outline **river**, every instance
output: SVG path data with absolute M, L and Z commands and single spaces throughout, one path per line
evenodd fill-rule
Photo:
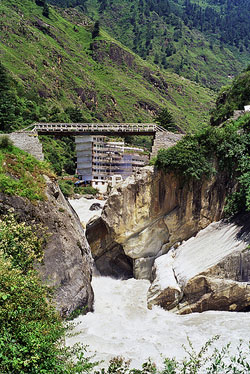
M 138 367 L 150 357 L 156 364 L 160 365 L 164 357 L 175 357 L 182 360 L 186 354 L 183 345 L 188 346 L 188 338 L 190 339 L 195 349 L 199 349 L 206 341 L 216 335 L 220 335 L 219 339 L 212 344 L 217 347 L 221 347 L 231 342 L 233 352 L 241 339 L 247 343 L 249 339 L 250 323 L 250 313 L 225 312 L 211 311 L 186 315 L 179 315 L 166 311 L 156 305 L 150 310 L 146 307 L 147 293 L 150 283 L 146 280 L 137 280 L 133 279 L 119 280 L 101 276 L 94 276 L 92 281 L 95 297 L 94 312 L 81 316 L 74 320 L 76 324 L 74 331 L 75 335 L 67 339 L 67 344 L 71 345 L 78 342 L 88 345 L 88 353 L 95 353 L 95 360 L 103 360 L 106 364 L 113 356 L 122 356 L 126 359 L 131 359 L 131 367 Z M 73 206 L 77 211 L 77 205 L 81 205 L 80 201 Z

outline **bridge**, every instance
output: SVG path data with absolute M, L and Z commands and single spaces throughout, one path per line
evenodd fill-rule
M 36 133 L 39 135 L 75 136 L 88 136 L 93 135 L 114 136 L 118 136 L 122 137 L 132 135 L 139 135 L 154 136 L 159 132 L 163 133 L 168 131 L 158 125 L 151 123 L 36 123 L 21 131 L 31 131 Z
M 76 145 L 77 165 L 78 173 L 84 181 L 92 181 L 96 184 L 99 183 L 98 189 L 104 184 L 107 177 L 111 172 L 111 166 L 114 169 L 119 169 L 119 174 L 125 173 L 130 168 L 137 167 L 142 161 L 134 154 L 134 158 L 128 154 L 121 157 L 122 152 L 114 148 L 119 147 L 119 144 L 112 143 L 112 147 L 109 145 L 102 144 L 102 136 L 112 136 L 123 137 L 133 135 L 144 135 L 153 137 L 151 157 L 155 155 L 160 148 L 167 148 L 175 144 L 183 135 L 169 132 L 163 128 L 153 123 L 35 123 L 26 128 L 10 134 L 9 135 L 16 146 L 30 153 L 40 160 L 43 160 L 44 156 L 42 150 L 42 146 L 37 135 L 52 135 L 57 137 L 66 136 L 74 136 Z M 97 136 L 101 136 L 100 140 Z

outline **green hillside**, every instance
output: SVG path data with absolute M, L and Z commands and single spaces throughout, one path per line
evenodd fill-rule
M 250 55 L 249 45 L 250 29 L 250 21 L 248 16 L 250 8 L 250 3 L 245 0 L 240 0 L 236 2 L 223 0 L 207 0 L 199 1 L 181 0 L 175 1 L 169 0 L 121 0 L 117 1 L 109 0 L 48 0 L 54 4 L 61 6 L 75 6 L 87 13 L 94 19 L 100 19 L 101 24 L 112 35 L 146 60 L 155 63 L 160 67 L 176 73 L 213 89 L 219 89 L 221 85 L 229 83 L 232 77 L 236 75 L 247 66 Z
M 244 110 L 244 105 L 250 105 L 250 65 L 246 70 L 236 77 L 230 86 L 223 87 L 216 101 L 216 107 L 212 110 L 211 123 L 213 125 L 219 125 L 232 116 L 235 110 Z
M 214 99 L 212 92 L 175 74 L 161 71 L 157 66 L 144 61 L 112 38 L 102 29 L 99 37 L 92 39 L 93 23 L 83 14 L 74 9 L 56 11 L 53 7 L 49 7 L 49 17 L 43 16 L 43 7 L 39 6 L 32 0 L 2 0 L 0 5 L 1 13 L 1 62 L 17 83 L 15 90 L 19 98 L 26 101 L 23 117 L 25 124 L 36 120 L 67 121 L 72 118 L 72 109 L 78 110 L 77 114 L 80 119 L 88 121 L 151 121 L 160 108 L 167 107 L 172 113 L 177 124 L 186 131 L 192 130 L 207 121 L 207 114 Z M 4 132 L 12 124 L 5 124 Z M 23 123 L 18 123 L 19 128 Z

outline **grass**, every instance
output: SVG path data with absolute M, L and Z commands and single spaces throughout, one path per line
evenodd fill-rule
M 0 150 L 0 191 L 8 195 L 15 195 L 27 198 L 32 201 L 42 200 L 46 199 L 45 189 L 46 187 L 46 183 L 43 174 L 54 178 L 54 175 L 51 171 L 47 163 L 38 161 L 34 157 L 19 149 L 13 146 L 9 147 Z
M 42 17 L 42 9 L 30 0 L 20 1 L 8 0 L 2 0 L 0 8 L 3 15 L 1 21 L 2 26 L 1 59 L 3 64 L 25 90 L 31 100 L 37 95 L 45 99 L 48 109 L 56 105 L 63 110 L 70 105 L 79 107 L 87 121 L 121 121 L 135 122 L 139 120 L 151 123 L 155 114 L 160 108 L 167 107 L 173 113 L 175 120 L 183 129 L 188 131 L 201 126 L 208 121 L 208 112 L 215 98 L 213 92 L 170 72 L 162 71 L 151 63 L 143 60 L 110 36 L 106 31 L 101 29 L 98 51 L 101 56 L 94 58 L 90 45 L 93 41 L 90 33 L 91 21 L 86 27 L 75 23 L 73 15 L 71 22 L 69 15 L 63 17 L 63 11 L 58 12 L 50 6 L 50 19 Z M 124 62 L 110 58 L 110 49 L 112 45 L 117 46 L 117 52 L 119 59 L 126 53 L 134 60 L 134 64 L 130 67 Z M 145 78 L 145 69 L 149 69 L 152 79 L 166 82 L 166 88 L 159 87 Z M 36 24 L 42 22 L 40 29 Z

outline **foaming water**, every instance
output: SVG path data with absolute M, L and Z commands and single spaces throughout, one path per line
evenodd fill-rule
M 216 335 L 220 335 L 220 339 L 214 343 L 217 347 L 221 347 L 232 341 L 232 351 L 239 343 L 240 339 L 249 342 L 250 320 L 250 313 L 219 312 L 211 311 L 180 316 L 164 310 L 156 305 L 152 310 L 148 310 L 146 304 L 149 282 L 145 280 L 117 280 L 107 277 L 93 277 L 92 284 L 95 296 L 95 312 L 79 317 L 74 321 L 77 325 L 74 330 L 76 335 L 67 339 L 68 346 L 80 342 L 89 346 L 89 352 L 95 353 L 95 360 L 103 360 L 106 364 L 113 356 L 121 356 L 131 360 L 131 366 L 138 367 L 150 357 L 158 366 L 162 361 L 162 357 L 175 357 L 179 359 L 184 358 L 186 353 L 182 345 L 187 345 L 187 337 L 189 337 L 194 347 L 198 349 L 209 339 Z

